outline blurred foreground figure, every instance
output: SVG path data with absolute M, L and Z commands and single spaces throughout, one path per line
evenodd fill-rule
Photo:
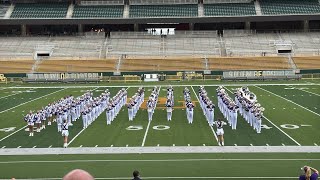
M 63 177 L 63 180 L 94 180 L 94 177 L 87 172 L 83 170 L 79 169 L 74 169 L 76 170 L 73 170 L 67 174 Z

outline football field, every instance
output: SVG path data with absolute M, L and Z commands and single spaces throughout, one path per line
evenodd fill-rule
M 159 83 L 160 91 L 158 102 L 151 123 L 147 119 L 147 110 L 144 102 L 133 121 L 128 121 L 128 110 L 124 106 L 111 125 L 106 126 L 106 116 L 103 112 L 87 129 L 83 129 L 81 119 L 75 122 L 73 126 L 69 128 L 69 149 L 104 148 L 158 147 L 160 151 L 155 153 L 111 154 L 88 154 L 42 155 L 11 156 L 4 155 L 0 156 L 0 178 L 59 178 L 70 169 L 81 168 L 88 170 L 96 177 L 103 179 L 128 179 L 132 171 L 136 168 L 142 171 L 144 179 L 181 179 L 189 177 L 188 179 L 211 179 L 215 178 L 256 179 L 292 179 L 299 174 L 298 168 L 306 164 L 320 168 L 319 153 L 272 153 L 268 152 L 253 153 L 247 152 L 235 153 L 195 153 L 173 154 L 161 153 L 161 147 L 174 147 L 193 148 L 218 146 L 215 131 L 217 127 L 209 127 L 199 103 L 198 90 L 201 83 L 181 85 L 177 83 L 173 84 L 174 92 L 174 108 L 172 121 L 167 122 L 165 104 L 168 84 Z M 256 94 L 258 102 L 265 108 L 262 124 L 262 132 L 258 135 L 249 124 L 239 115 L 237 129 L 232 131 L 230 126 L 224 126 L 226 147 L 287 147 L 288 151 L 293 147 L 318 147 L 320 143 L 320 84 L 316 81 L 311 83 L 302 81 L 298 82 L 263 84 L 248 84 L 250 91 Z M 56 122 L 32 137 L 28 136 L 26 124 L 23 120 L 23 116 L 31 110 L 38 110 L 50 103 L 68 95 L 79 96 L 89 90 L 93 90 L 94 96 L 99 96 L 105 89 L 109 89 L 112 97 L 122 88 L 127 88 L 129 98 L 134 95 L 140 86 L 145 87 L 145 99 L 149 97 L 153 84 L 143 84 L 137 85 L 79 85 L 51 85 L 6 86 L 0 87 L 0 153 L 11 150 L 21 150 L 25 148 L 44 149 L 54 149 L 61 148 L 63 144 L 61 134 L 57 132 Z M 191 98 L 195 106 L 193 124 L 188 124 L 184 105 L 183 90 L 187 86 L 191 92 Z M 217 106 L 216 88 L 221 84 L 211 84 L 205 83 L 204 85 L 212 101 Z M 243 85 L 240 83 L 225 83 L 224 85 L 230 96 L 234 98 L 233 91 Z M 224 119 L 219 109 L 215 107 L 215 119 L 219 118 Z M 29 172 L 33 169 L 41 169 L 39 173 L 24 174 L 23 171 Z

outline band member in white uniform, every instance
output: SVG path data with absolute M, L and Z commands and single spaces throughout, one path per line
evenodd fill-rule
M 26 121 L 29 128 L 29 136 L 33 136 L 33 131 L 34 121 L 32 111 L 30 111 L 30 113 L 25 116 L 24 119 Z
M 170 121 L 172 120 L 172 114 L 173 108 L 173 104 L 171 99 L 167 99 L 166 105 L 167 109 L 166 108 L 167 112 L 167 120 Z
M 217 126 L 217 130 L 216 133 L 218 137 L 218 140 L 219 146 L 224 146 L 224 135 L 223 137 L 224 133 L 223 126 L 228 124 L 223 121 L 220 120 L 222 119 L 218 119 L 218 120 L 213 123 Z
M 64 142 L 64 143 L 63 147 L 66 148 L 68 144 L 68 135 L 69 137 L 68 125 L 67 120 L 64 120 L 63 124 L 62 125 L 62 134 Z

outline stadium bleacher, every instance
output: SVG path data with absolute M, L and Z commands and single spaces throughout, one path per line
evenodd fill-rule
M 204 15 L 207 16 L 249 16 L 256 15 L 255 7 L 253 2 L 251 3 L 227 3 L 209 4 L 204 4 Z
M 319 1 L 317 0 L 262 0 L 260 2 L 262 13 L 268 15 L 287 14 L 313 14 L 320 13 L 320 8 Z
M 67 14 L 68 8 L 68 4 L 64 3 L 30 3 L 28 4 L 16 4 L 11 16 L 11 18 L 23 19 L 30 18 L 65 18 Z
M 131 5 L 130 8 L 130 17 L 134 18 L 137 17 L 193 17 L 198 16 L 198 5 L 196 4 L 181 4 L 177 5 Z
M 91 6 L 80 6 L 76 5 L 74 8 L 73 14 L 73 18 L 118 18 L 123 17 L 123 13 L 124 7 L 123 5 L 117 5 Z

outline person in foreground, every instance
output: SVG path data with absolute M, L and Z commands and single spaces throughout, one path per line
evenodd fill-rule
M 305 166 L 301 169 L 304 171 L 304 174 L 299 177 L 299 180 L 317 180 L 319 175 L 318 169 L 317 171 L 316 169 L 309 166 Z
M 131 180 L 141 180 L 139 171 L 135 170 L 133 173 L 133 177 L 135 177 Z
M 80 169 L 77 169 L 73 170 L 66 174 L 63 178 L 63 180 L 94 180 L 94 177 L 92 175 L 85 171 Z

